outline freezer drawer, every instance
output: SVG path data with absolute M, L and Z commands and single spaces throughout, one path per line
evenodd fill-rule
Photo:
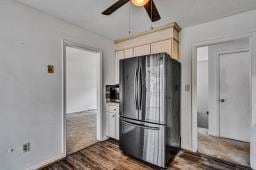
M 165 139 L 166 128 L 164 125 L 160 125 L 148 123 L 144 123 L 127 119 L 121 119 L 120 127 L 121 133 L 120 142 L 120 146 L 123 152 L 126 154 L 147 162 L 160 167 L 165 167 L 166 165 L 166 144 Z

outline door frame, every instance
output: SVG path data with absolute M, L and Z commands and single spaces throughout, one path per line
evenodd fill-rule
M 251 91 L 252 92 L 256 91 L 256 84 L 252 84 L 252 82 L 255 82 L 254 78 L 252 75 L 253 70 L 255 70 L 256 68 L 254 56 L 253 45 L 253 37 L 254 37 L 253 33 L 249 34 L 246 34 L 241 36 L 237 36 L 220 39 L 214 40 L 204 41 L 206 42 L 193 43 L 191 47 L 192 49 L 192 56 L 191 61 L 192 59 L 191 66 L 192 71 L 191 90 L 191 100 L 192 98 L 191 105 L 192 116 L 191 123 L 191 128 L 192 134 L 191 139 L 192 143 L 192 150 L 193 152 L 197 152 L 198 146 L 197 148 L 198 143 L 197 128 L 197 48 L 223 43 L 230 41 L 237 40 L 245 38 L 249 39 L 249 48 L 251 59 L 251 79 Z M 252 103 L 256 103 L 255 99 L 251 93 L 250 96 L 250 102 L 251 108 L 250 106 L 251 113 L 252 118 L 253 116 L 253 107 Z M 251 127 L 253 123 L 253 119 L 251 122 Z
M 217 94 L 217 98 L 216 100 L 220 99 L 220 56 L 226 54 L 232 54 L 236 53 L 249 52 L 249 55 L 251 55 L 249 47 L 244 49 L 237 49 L 226 51 L 217 52 L 217 58 L 216 56 L 217 63 L 216 67 L 217 83 L 217 88 L 216 92 Z M 216 122 L 217 132 L 216 136 L 220 137 L 220 115 L 221 117 L 220 108 L 220 102 L 217 102 L 217 109 L 218 113 L 216 114 L 217 116 Z M 251 64 L 250 67 L 250 78 L 249 82 L 250 86 L 250 95 L 252 92 L 252 85 L 251 87 L 252 81 L 252 73 Z M 250 108 L 252 103 L 250 99 Z M 251 57 L 250 60 L 252 60 Z M 251 96 L 250 97 L 251 99 Z M 252 115 L 251 116 L 252 118 Z
M 96 127 L 97 135 L 97 140 L 101 141 L 102 140 L 103 140 L 103 103 L 102 98 L 103 100 L 102 85 L 102 62 L 103 50 L 90 47 L 89 47 L 85 45 L 69 41 L 70 40 L 62 40 L 62 71 L 63 69 L 62 76 L 62 111 L 63 115 L 62 120 L 63 118 L 62 133 L 62 151 L 65 156 L 67 155 L 66 150 L 67 137 L 66 133 L 67 133 L 66 127 L 67 129 L 66 122 L 66 48 L 69 47 L 93 52 L 98 53 L 100 54 L 98 59 L 97 62 L 97 90 L 97 123 Z

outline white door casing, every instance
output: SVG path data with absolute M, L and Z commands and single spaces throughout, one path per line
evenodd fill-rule
M 100 54 L 99 55 L 97 61 L 97 110 L 97 123 L 96 127 L 97 131 L 97 140 L 101 141 L 106 137 L 104 136 L 103 135 L 103 125 L 104 125 L 103 121 L 103 117 L 102 113 L 103 109 L 103 103 L 102 98 L 103 100 L 102 85 L 102 59 L 103 53 L 101 49 L 98 49 L 86 46 L 82 44 L 77 43 L 66 40 L 62 40 L 62 58 L 62 67 L 63 71 L 62 78 L 62 94 L 63 92 L 62 100 L 62 104 L 63 108 L 62 109 L 63 113 L 63 117 L 62 142 L 62 154 L 66 156 L 66 106 L 66 58 L 66 49 L 67 47 L 71 47 L 79 49 L 86 50 Z
M 118 84 L 119 84 L 119 64 L 120 60 L 125 58 L 124 53 L 124 51 L 118 51 L 116 52 L 115 65 L 115 83 Z
M 238 51 L 234 51 L 226 53 L 221 53 L 218 55 L 219 63 L 219 131 L 220 137 L 223 137 L 242 141 L 249 142 L 250 140 L 250 127 L 251 123 L 250 102 L 250 58 L 250 54 L 249 50 L 242 50 Z

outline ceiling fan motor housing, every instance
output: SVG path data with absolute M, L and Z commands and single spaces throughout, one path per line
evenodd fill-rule
M 109 8 L 102 12 L 103 15 L 110 15 L 118 9 L 127 3 L 131 1 L 135 6 L 144 6 L 145 10 L 147 11 L 148 15 L 152 22 L 153 22 L 157 21 L 161 19 L 160 15 L 155 5 L 154 0 L 118 0 L 118 1 L 109 7 Z

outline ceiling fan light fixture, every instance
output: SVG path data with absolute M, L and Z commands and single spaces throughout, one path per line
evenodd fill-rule
M 132 3 L 136 6 L 142 6 L 146 5 L 149 1 L 150 0 L 131 0 Z

